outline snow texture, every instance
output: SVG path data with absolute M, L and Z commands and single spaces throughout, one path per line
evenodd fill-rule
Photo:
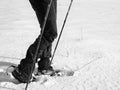
M 69 14 L 59 45 L 54 58 L 53 63 L 54 68 L 62 68 L 70 70 L 74 70 L 75 72 L 74 76 L 66 77 L 55 77 L 41 76 L 40 81 L 36 82 L 30 83 L 27 90 L 120 90 L 120 29 L 120 0 L 74 0 L 73 5 Z M 15 64 L 19 64 L 20 60 L 25 57 L 25 53 L 30 44 L 36 39 L 40 32 L 39 25 L 35 14 L 28 0 L 0 0 L 0 63 L 7 62 L 13 63 Z M 58 0 L 58 14 L 57 19 L 58 29 L 58 33 L 60 32 L 63 22 L 70 0 Z M 26 84 L 15 84 L 11 82 L 0 82 L 0 90 L 24 90 Z M 1 69 L 7 65 L 0 64 Z M 56 43 L 56 39 L 53 45 L 53 50 Z

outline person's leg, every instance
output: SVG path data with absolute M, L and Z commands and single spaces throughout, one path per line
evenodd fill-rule
M 39 59 L 40 57 L 42 62 L 43 60 L 45 61 L 40 63 L 39 61 L 39 66 L 41 66 L 41 64 L 45 64 L 44 65 L 46 68 L 49 64 L 49 59 L 45 59 L 46 57 L 49 58 L 51 55 L 51 47 L 52 43 L 56 37 L 57 35 L 56 20 L 56 12 L 54 8 L 54 4 L 52 4 L 52 7 L 51 7 L 49 15 L 45 29 L 40 45 L 38 57 Z M 29 76 L 33 65 L 33 59 L 36 49 L 38 42 L 38 40 L 40 36 L 39 36 L 33 44 L 28 48 L 25 59 L 22 59 L 20 63 L 16 69 L 12 72 L 13 76 L 21 82 L 27 82 Z M 30 0 L 30 2 L 32 6 L 36 13 L 38 20 L 40 24 L 41 27 L 44 21 L 45 11 L 46 13 L 48 2 L 50 0 L 42 0 L 36 1 L 38 0 L 34 1 L 36 0 Z
M 46 48 L 43 52 L 43 54 L 39 62 L 38 63 L 39 68 L 37 69 L 42 70 L 43 70 L 48 68 L 48 70 L 50 66 L 50 62 L 49 58 L 51 57 L 51 53 L 52 43 L 57 36 L 57 26 L 56 22 L 57 14 L 57 1 L 55 0 L 53 0 L 53 3 L 52 3 L 48 17 L 45 28 L 43 35 L 44 38 L 45 36 L 45 39 L 49 42 L 49 46 L 48 44 Z M 50 0 L 42 0 L 42 1 L 40 0 L 40 2 L 43 2 L 41 3 L 36 3 L 32 0 L 31 1 L 31 3 L 34 5 L 32 6 L 35 11 L 39 22 L 41 27 L 42 27 L 44 21 L 44 17 L 46 13 L 48 5 L 50 2 Z M 42 6 L 38 8 L 36 6 Z M 41 12 L 42 10 L 42 14 Z
M 52 43 L 57 36 L 57 29 L 56 20 L 57 4 L 56 0 L 53 0 L 53 3 L 52 3 L 48 18 L 46 24 L 45 30 L 43 35 L 46 39 L 46 41 L 47 39 L 50 43 L 44 51 L 42 56 L 39 62 L 38 63 L 38 67 L 39 65 L 38 70 L 42 71 L 40 70 L 44 70 L 51 69 L 50 62 L 51 53 Z M 44 6 L 44 11 L 48 10 L 47 9 L 48 4 L 50 0 L 44 0 L 44 4 L 43 8 Z M 39 12 L 36 12 L 38 19 L 38 21 L 40 16 Z

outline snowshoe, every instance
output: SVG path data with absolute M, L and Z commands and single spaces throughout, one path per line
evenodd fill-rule
M 21 83 L 16 79 L 13 77 L 12 73 L 14 69 L 15 68 L 10 67 L 6 69 L 2 69 L 1 67 L 0 72 L 0 82 L 12 82 L 16 84 L 17 84 Z
M 44 70 L 38 71 L 40 70 L 35 70 L 34 75 L 37 76 L 43 75 L 56 76 L 62 76 L 60 77 L 67 76 L 73 76 L 74 75 L 74 71 L 70 70 L 58 69 L 52 70 L 54 69 L 50 70 Z

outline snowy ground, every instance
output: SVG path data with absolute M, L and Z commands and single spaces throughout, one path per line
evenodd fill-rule
M 53 66 L 58 68 L 62 68 L 71 69 L 76 71 L 74 76 L 70 77 L 59 78 L 43 77 L 41 78 L 47 78 L 48 80 L 45 84 L 39 84 L 42 82 L 34 83 L 30 83 L 28 90 L 120 90 L 120 52 L 120 14 L 120 0 L 74 0 L 74 2 L 69 16 L 59 45 L 53 62 Z M 39 35 L 40 29 L 35 14 L 27 0 L 0 0 L 0 61 L 9 62 L 17 64 L 19 63 L 20 59 L 24 58 L 26 51 L 28 47 L 35 39 Z M 58 32 L 60 31 L 70 0 L 58 0 Z M 25 84 L 21 84 L 17 85 L 9 82 L 0 82 L 0 90 L 24 90 Z M 55 41 L 53 45 L 54 46 L 56 41 Z

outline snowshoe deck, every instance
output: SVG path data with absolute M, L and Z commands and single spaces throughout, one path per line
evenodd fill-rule
M 56 76 L 61 76 L 59 77 L 66 76 L 73 76 L 74 75 L 74 71 L 70 70 L 60 69 L 56 69 L 51 73 L 41 73 L 36 70 L 35 69 L 34 75 L 37 76 L 43 75 Z
M 0 72 L 0 82 L 12 82 L 16 84 L 17 84 L 21 83 L 13 77 L 11 73 L 14 69 L 13 68 L 9 68 L 9 70 L 3 69 L 1 67 Z
M 42 77 L 54 77 L 52 78 L 57 77 L 63 77 L 67 76 L 65 77 L 69 76 L 73 76 L 74 75 L 74 71 L 68 70 L 67 70 L 58 69 L 54 70 L 54 72 L 50 74 L 34 74 L 33 78 L 32 78 L 31 82 L 36 82 L 40 81 Z M 45 78 L 44 82 L 46 80 Z M 34 71 L 34 73 L 35 73 L 35 72 Z M 43 80 L 43 79 L 42 78 L 42 80 Z

